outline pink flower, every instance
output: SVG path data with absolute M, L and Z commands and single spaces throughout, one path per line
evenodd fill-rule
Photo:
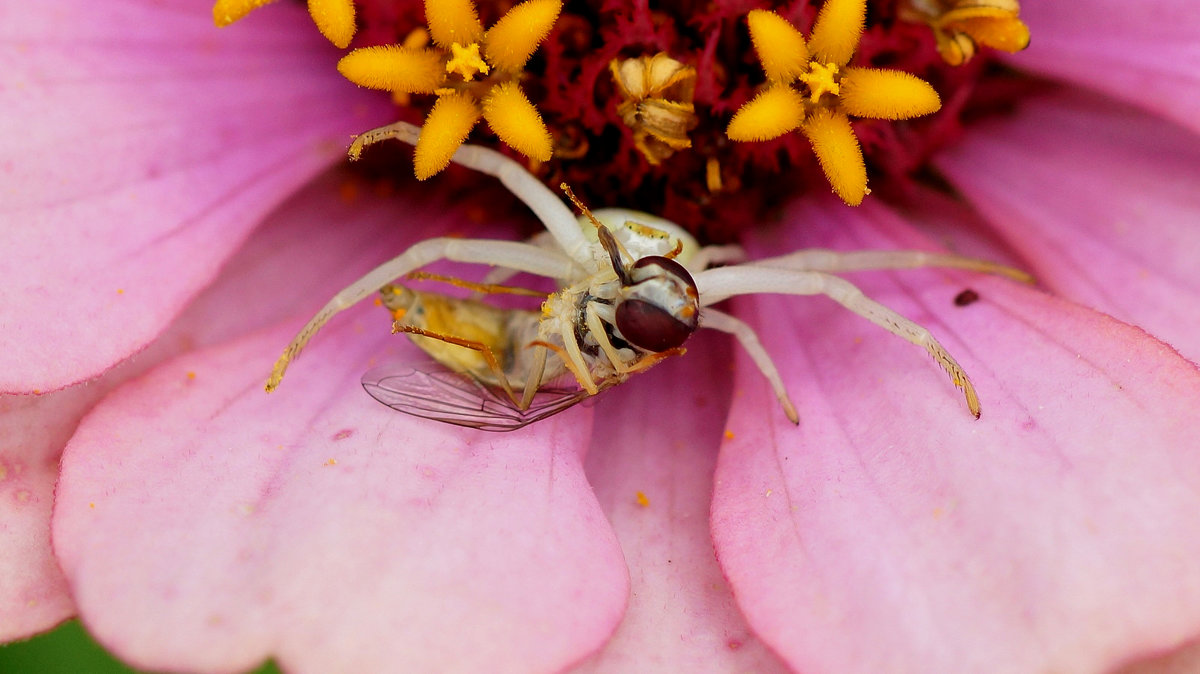
M 370 400 L 357 381 L 372 359 L 403 348 L 374 307 L 357 308 L 322 332 L 275 395 L 261 393 L 265 373 L 299 324 L 338 287 L 417 240 L 438 234 L 510 233 L 527 218 L 489 179 L 467 196 L 420 189 L 380 197 L 335 166 L 350 134 L 388 120 L 388 104 L 343 82 L 330 67 L 337 54 L 289 7 L 216 33 L 204 1 L 32 4 L 0 14 L 3 94 L 0 352 L 0 477 L 0 639 L 22 638 L 75 614 L 118 656 L 142 668 L 234 672 L 274 656 L 287 671 L 632 671 L 1104 671 L 1182 648 L 1200 632 L 1200 452 L 1195 451 L 1200 401 L 1200 139 L 1200 19 L 1186 0 L 1135 8 L 1112 0 L 1026 4 L 1035 47 L 1010 62 L 1103 92 L 1063 89 L 1020 104 L 1011 117 L 979 124 L 934 161 L 970 205 L 923 192 L 907 208 L 873 201 L 854 211 L 829 198 L 803 198 L 783 209 L 784 227 L 757 230 L 751 249 L 937 247 L 1009 259 L 1034 273 L 1049 292 L 942 270 L 856 276 L 864 291 L 933 329 L 971 372 L 985 407 L 977 422 L 920 351 L 824 301 L 756 296 L 734 305 L 761 332 L 801 410 L 799 429 L 787 423 L 758 372 L 723 340 L 710 337 L 599 400 L 510 435 L 472 432 L 402 416 Z M 968 286 L 981 298 L 965 307 L 952 300 Z

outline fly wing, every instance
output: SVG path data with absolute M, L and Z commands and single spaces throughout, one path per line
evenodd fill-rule
M 504 392 L 493 388 L 466 373 L 455 372 L 432 360 L 415 363 L 391 363 L 371 369 L 362 378 L 363 387 L 372 397 L 395 410 L 414 416 L 487 431 L 513 431 L 563 411 L 589 397 L 586 391 L 576 388 L 544 387 L 538 389 L 529 408 L 522 410 Z

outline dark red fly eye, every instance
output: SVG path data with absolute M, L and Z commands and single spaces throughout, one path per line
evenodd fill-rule
M 631 276 L 634 282 L 640 282 L 656 276 L 667 276 L 672 277 L 694 288 L 695 283 L 687 269 L 674 260 L 660 256 L 647 256 L 637 260 L 631 267 Z
M 617 305 L 615 313 L 616 326 L 625 340 L 642 349 L 652 352 L 662 352 L 682 345 L 696 329 L 696 322 L 686 323 L 676 318 L 668 311 L 648 301 L 637 299 L 627 299 Z
M 646 351 L 661 352 L 682 345 L 698 327 L 699 311 L 698 295 L 694 281 L 685 267 L 670 259 L 659 256 L 647 256 L 636 261 L 628 271 L 629 283 L 623 288 L 615 309 L 615 326 L 627 342 Z

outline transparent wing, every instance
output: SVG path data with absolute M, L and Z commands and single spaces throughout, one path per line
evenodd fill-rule
M 494 389 L 468 374 L 451 371 L 435 361 L 418 359 L 413 362 L 394 362 L 371 369 L 362 378 L 363 387 L 372 397 L 395 410 L 414 416 L 487 431 L 512 431 L 566 410 L 589 397 L 586 391 L 577 388 L 545 387 L 539 389 L 528 409 L 522 410 L 501 390 Z

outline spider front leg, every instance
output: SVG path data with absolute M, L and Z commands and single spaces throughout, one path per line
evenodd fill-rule
M 1019 269 L 988 261 L 959 255 L 918 250 L 876 251 L 837 251 L 826 249 L 804 249 L 786 255 L 753 261 L 754 266 L 775 267 L 797 270 L 832 273 L 894 269 L 912 269 L 926 267 L 952 268 L 1000 275 L 1025 283 L 1034 283 L 1034 277 Z
M 554 238 L 563 252 L 578 263 L 587 264 L 591 261 L 590 246 L 574 216 L 557 195 L 519 163 L 496 151 L 476 145 L 462 145 L 453 156 L 451 161 L 497 178 L 519 199 L 530 208 Z M 365 146 L 388 139 L 395 139 L 416 146 L 422 128 L 405 122 L 396 123 L 365 132 L 355 139 L 348 151 L 351 160 L 357 160 Z
M 969 410 L 978 419 L 980 415 L 980 404 L 974 387 L 959 364 L 927 329 L 867 297 L 849 281 L 827 273 L 776 268 L 753 264 L 713 269 L 698 273 L 695 278 L 703 307 L 737 295 L 768 293 L 802 295 L 826 295 L 846 308 L 927 351 L 950 377 L 954 385 L 962 390 Z
M 265 387 L 267 392 L 273 391 L 280 383 L 289 365 L 299 354 L 320 328 L 336 314 L 356 304 L 392 281 L 426 265 L 441 260 L 502 266 L 554 279 L 570 278 L 574 273 L 574 263 L 561 253 L 518 242 L 476 239 L 460 239 L 441 237 L 419 242 L 395 258 L 377 267 L 335 295 L 301 330 L 286 348 L 274 366 Z

